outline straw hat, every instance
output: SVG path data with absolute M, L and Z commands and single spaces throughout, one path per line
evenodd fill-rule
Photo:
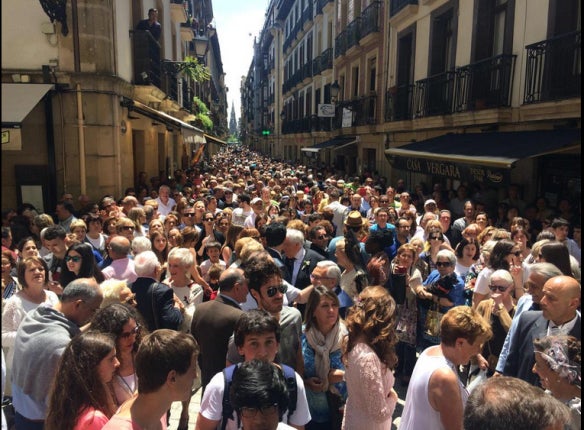
M 350 211 L 344 223 L 347 227 L 362 227 L 363 223 L 363 219 L 359 211 Z

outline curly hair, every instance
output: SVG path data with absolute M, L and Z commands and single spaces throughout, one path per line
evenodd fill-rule
M 396 367 L 398 358 L 395 349 L 398 339 L 395 329 L 396 317 L 396 303 L 386 289 L 380 286 L 369 286 L 363 290 L 359 296 L 359 301 L 353 306 L 346 319 L 346 326 L 349 333 L 345 340 L 343 348 L 343 357 L 346 363 L 348 355 L 357 343 L 357 339 L 364 338 L 366 344 L 372 348 L 382 362 L 389 370 Z
M 271 278 L 275 276 L 282 279 L 282 275 L 280 269 L 272 258 L 267 258 L 265 252 L 260 252 L 250 256 L 241 267 L 245 271 L 245 276 L 248 280 L 249 290 L 254 289 L 259 292 L 262 285 L 265 285 Z
M 50 391 L 48 413 L 45 423 L 45 428 L 49 430 L 68 429 L 74 428 L 78 417 L 82 410 L 88 407 L 92 407 L 103 412 L 106 416 L 111 417 L 115 411 L 109 408 L 111 401 L 106 385 L 100 378 L 98 370 L 99 363 L 115 349 L 115 345 L 112 335 L 91 331 L 75 336 L 65 350 L 60 360 Z
M 134 344 L 133 351 L 136 352 L 142 339 L 147 335 L 147 326 L 144 322 L 142 317 L 136 309 L 127 305 L 119 303 L 114 303 L 106 307 L 99 309 L 94 316 L 91 322 L 91 330 L 111 335 L 115 338 L 116 342 L 122 333 L 125 325 L 132 319 L 141 327 L 137 334 Z

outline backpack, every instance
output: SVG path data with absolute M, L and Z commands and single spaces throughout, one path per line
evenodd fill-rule
M 235 364 L 228 367 L 223 370 L 224 378 L 224 390 L 222 404 L 222 419 L 221 430 L 225 430 L 228 420 L 233 418 L 233 412 L 234 412 L 229 399 L 230 386 L 235 372 L 240 364 Z M 280 364 L 284 374 L 289 395 L 288 416 L 288 421 L 295 411 L 297 403 L 297 389 L 296 374 L 293 368 L 283 364 Z

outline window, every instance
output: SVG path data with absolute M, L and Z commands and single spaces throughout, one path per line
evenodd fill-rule
M 352 94 L 353 98 L 357 98 L 359 95 L 359 67 L 357 66 L 352 68 Z

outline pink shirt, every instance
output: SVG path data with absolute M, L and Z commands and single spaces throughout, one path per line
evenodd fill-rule
M 113 260 L 111 264 L 102 270 L 103 275 L 107 279 L 114 279 L 123 280 L 132 283 L 137 279 L 137 275 L 135 271 L 134 265 L 134 261 L 127 257 L 125 258 Z
M 82 412 L 77 419 L 76 424 L 73 430 L 100 430 L 106 425 L 109 420 L 107 416 L 103 412 L 92 407 L 86 407 Z

